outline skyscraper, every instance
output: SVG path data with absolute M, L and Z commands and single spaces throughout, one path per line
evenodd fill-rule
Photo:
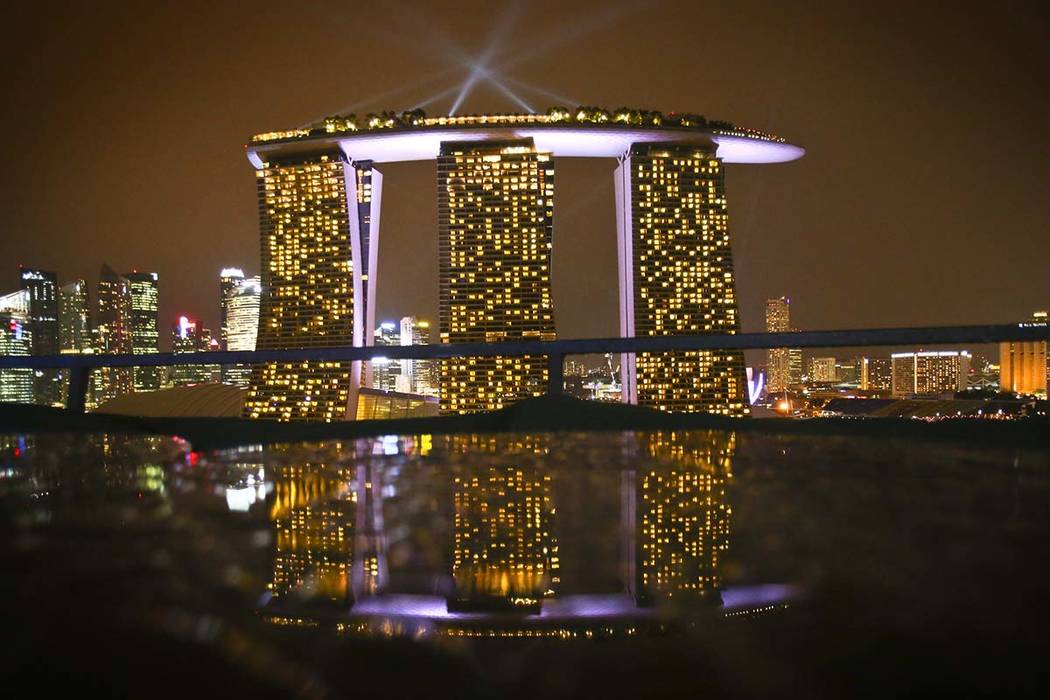
M 774 348 L 767 350 L 767 391 L 770 395 L 785 391 L 791 383 L 791 357 L 789 348 Z M 766 300 L 766 333 L 784 333 L 790 331 L 790 300 L 786 297 L 779 297 Z
M 809 380 L 813 383 L 832 384 L 837 383 L 838 379 L 836 368 L 836 358 L 832 357 L 815 357 L 810 360 Z
M 397 391 L 406 393 L 432 395 L 437 388 L 431 384 L 430 366 L 434 361 L 423 359 L 416 360 L 409 359 L 400 361 L 400 375 L 396 383 Z M 406 316 L 400 320 L 400 336 L 399 341 L 401 346 L 420 345 L 427 345 L 430 341 L 430 323 L 424 320 L 420 320 L 413 316 Z
M 198 322 L 181 315 L 172 330 L 172 351 L 179 354 L 205 352 L 218 350 L 218 340 L 213 338 L 210 330 L 202 327 Z M 171 367 L 170 382 L 171 386 L 184 386 L 214 381 L 218 381 L 219 369 L 216 365 L 202 364 L 198 365 L 175 365 Z
M 789 376 L 789 385 L 796 385 L 802 383 L 803 371 L 803 354 L 801 348 L 788 348 Z M 792 328 L 791 332 L 797 332 L 798 329 Z
M 401 363 L 385 357 L 377 357 L 368 363 L 369 387 L 385 391 L 396 391 L 401 369 Z M 378 347 L 385 346 L 396 346 L 400 344 L 400 337 L 397 324 L 392 321 L 387 321 L 379 324 L 373 335 L 373 345 Z
M 1047 341 L 1017 341 L 1000 343 L 1000 390 L 1021 394 L 1039 395 L 1045 397 L 1047 393 Z M 1025 324 L 1046 326 L 1048 322 L 1048 315 L 1046 311 L 1034 312 L 1030 321 Z
M 622 156 L 614 177 L 617 208 L 621 336 L 638 337 L 701 333 L 735 333 L 739 330 L 722 161 L 709 148 L 676 144 L 638 143 Z M 677 351 L 673 352 L 625 354 L 620 361 L 624 401 L 671 411 L 716 413 L 738 417 L 750 413 L 742 351 Z
M 351 164 L 339 151 L 315 156 L 283 159 L 264 164 L 257 172 L 261 238 L 262 282 L 258 350 L 364 345 L 372 339 L 368 320 L 374 318 L 375 265 L 377 261 L 381 174 L 368 163 Z M 253 368 L 245 408 L 245 417 L 285 420 L 343 420 L 356 416 L 356 399 L 361 377 L 360 363 L 334 362 L 269 363 Z
M 921 352 L 892 353 L 892 396 L 897 397 L 951 393 L 964 390 L 967 384 L 971 355 L 966 351 L 937 351 Z
M 89 302 L 88 297 L 88 285 L 82 278 L 62 287 L 59 292 L 60 303 L 59 330 L 60 352 L 64 354 L 80 354 L 90 347 L 91 343 Z
M 228 349 L 228 311 L 229 301 L 232 297 L 237 286 L 244 278 L 244 273 L 242 269 L 230 267 L 221 269 L 219 275 L 220 322 L 221 342 L 223 349 Z
M 122 275 L 128 282 L 131 299 L 132 314 L 131 318 L 132 350 L 133 354 L 150 354 L 159 352 L 158 275 L 154 272 L 142 272 L 135 271 Z M 162 367 L 133 367 L 133 384 L 136 392 L 158 390 L 161 386 Z
M 892 387 L 892 362 L 890 358 L 879 358 L 865 357 L 861 359 L 860 389 L 870 391 L 890 391 Z
M 133 350 L 132 321 L 132 302 L 128 280 L 118 274 L 109 265 L 103 265 L 98 284 L 96 320 L 94 331 L 94 352 L 102 354 L 131 354 Z M 91 398 L 91 407 L 99 407 L 110 399 L 133 392 L 133 375 L 131 367 L 101 367 L 92 372 L 93 391 Z
M 30 291 L 24 289 L 0 297 L 0 355 L 25 357 L 32 354 L 32 335 L 29 322 L 31 305 Z M 0 369 L 0 402 L 35 403 L 34 370 L 25 368 Z
M 228 351 L 254 351 L 256 346 L 259 322 L 260 296 L 260 277 L 244 277 L 243 272 L 235 268 L 226 268 L 220 272 L 220 311 L 222 347 Z M 221 379 L 225 383 L 248 386 L 251 375 L 251 366 L 242 364 L 222 366 Z
M 442 142 L 438 158 L 439 272 L 439 323 L 441 343 L 494 342 L 523 339 L 551 340 L 555 338 L 550 272 L 553 225 L 554 168 L 550 153 L 537 152 L 531 139 L 503 141 Z M 546 359 L 538 356 L 517 357 L 470 357 L 449 359 L 441 362 L 440 399 L 442 413 L 464 413 L 497 409 L 525 397 L 542 394 L 546 388 Z
M 31 333 L 32 355 L 59 355 L 59 305 L 57 275 L 53 272 L 19 266 L 21 288 L 29 294 L 28 327 Z M 34 400 L 37 404 L 50 406 L 61 402 L 61 377 L 58 369 L 49 369 L 34 370 Z

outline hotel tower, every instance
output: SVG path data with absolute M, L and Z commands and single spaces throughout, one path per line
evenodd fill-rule
M 258 350 L 331 347 L 372 344 L 374 319 L 374 292 L 382 176 L 369 162 L 351 162 L 337 150 L 316 155 L 288 157 L 264 163 L 257 170 L 262 266 Z M 244 410 L 245 417 L 281 420 L 337 421 L 354 417 L 361 376 L 360 362 L 271 362 L 253 368 Z
M 551 289 L 551 261 L 554 173 L 551 154 L 537 151 L 531 138 L 505 141 L 442 142 L 437 162 L 438 171 L 440 338 L 443 343 L 553 340 L 555 335 Z M 498 409 L 523 398 L 545 393 L 547 372 L 545 357 L 459 357 L 441 362 L 440 412 L 450 414 Z
M 622 156 L 614 178 L 617 211 L 621 325 L 622 337 L 639 337 L 707 333 L 734 333 L 739 330 L 722 160 L 706 147 L 683 144 L 636 143 Z M 708 412 L 740 417 L 749 413 L 742 351 L 722 350 L 625 354 L 621 360 L 623 401 L 674 412 Z
M 579 106 L 524 114 L 426 115 L 421 109 L 332 115 L 308 125 L 253 135 L 245 150 L 258 176 L 262 247 L 262 297 L 257 350 L 373 344 L 374 296 L 382 178 L 371 164 L 437 161 L 439 284 L 439 340 L 445 344 L 490 344 L 555 340 L 551 279 L 555 157 L 617 159 L 615 178 L 622 337 L 737 333 L 739 328 L 723 168 L 732 163 L 783 163 L 801 158 L 805 151 L 780 137 L 697 114 Z M 621 362 L 624 401 L 664 410 L 742 416 L 750 413 L 742 352 L 734 350 L 627 353 Z M 359 387 L 381 385 L 382 362 L 273 363 L 253 370 L 244 415 L 276 419 L 339 420 L 353 417 Z M 547 355 L 451 357 L 440 361 L 440 412 L 458 414 L 495 410 L 547 391 Z M 800 355 L 789 349 L 788 364 L 793 373 Z

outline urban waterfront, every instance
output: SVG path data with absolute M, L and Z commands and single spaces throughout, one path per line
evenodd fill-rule
M 0 494 L 4 531 L 4 616 L 24 631 L 4 661 L 11 689 L 48 693 L 105 682 L 111 695 L 214 694 L 224 682 L 267 696 L 327 697 L 362 691 L 387 696 L 418 691 L 469 697 L 499 692 L 512 696 L 700 692 L 743 697 L 776 692 L 819 697 L 890 694 L 901 687 L 1018 697 L 1040 690 L 1040 675 L 1028 666 L 1045 653 L 1046 604 L 1042 586 L 1050 497 L 1050 452 L 1047 447 L 947 445 L 942 441 L 701 431 L 392 437 L 197 452 L 178 440 L 110 434 L 76 438 L 5 436 Z M 190 678 L 176 672 L 186 662 L 198 669 Z
M 700 2 L 677 0 L 465 0 L 449 6 L 418 0 L 378 3 L 143 4 L 118 0 L 96 4 L 18 4 L 5 19 L 2 131 L 8 138 L 0 244 L 0 613 L 8 635 L 0 667 L 6 696 L 369 698 L 1045 697 L 1047 548 L 1050 543 L 1050 287 L 1044 87 L 1050 64 L 1045 11 L 1027 0 L 999 4 Z

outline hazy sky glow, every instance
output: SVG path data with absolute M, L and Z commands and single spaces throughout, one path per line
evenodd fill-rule
M 228 265 L 258 273 L 259 257 L 255 179 L 242 147 L 252 133 L 300 125 L 332 112 L 414 108 L 440 114 L 459 99 L 458 114 L 549 107 L 561 96 L 587 104 L 696 112 L 783 135 L 809 151 L 805 159 L 784 165 L 730 166 L 728 191 L 739 300 L 745 330 L 760 330 L 766 296 L 790 295 L 796 324 L 808 328 L 1007 322 L 1050 305 L 1050 200 L 1045 196 L 1050 179 L 1047 14 L 1040 4 L 853 3 L 857 7 L 795 6 L 782 3 L 627 2 L 439 3 L 150 3 L 34 4 L 9 16 L 2 29 L 3 131 L 8 156 L 1 176 L 0 293 L 16 288 L 18 263 L 56 270 L 63 281 L 82 276 L 94 286 L 101 263 L 160 272 L 162 338 L 181 313 L 217 324 L 218 271 Z M 557 325 L 562 338 L 617 334 L 612 161 L 557 160 L 554 283 Z M 436 193 L 433 163 L 386 165 L 377 303 L 380 319 L 411 313 L 437 317 Z

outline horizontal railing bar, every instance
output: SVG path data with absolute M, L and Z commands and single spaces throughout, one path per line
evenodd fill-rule
M 131 355 L 75 354 L 40 356 L 0 356 L 0 368 L 79 368 L 221 364 L 249 364 L 269 362 L 304 362 L 361 361 L 385 358 L 392 360 L 409 359 L 438 359 L 478 356 L 566 355 L 701 350 L 750 350 L 784 348 L 941 345 L 967 343 L 982 344 L 1015 341 L 1050 340 L 1050 325 L 1004 324 L 999 325 L 812 331 L 781 333 L 701 334 L 648 337 L 559 340 L 555 341 L 519 340 L 491 343 L 461 343 L 403 346 L 351 346 L 295 349 L 188 353 L 160 353 Z

